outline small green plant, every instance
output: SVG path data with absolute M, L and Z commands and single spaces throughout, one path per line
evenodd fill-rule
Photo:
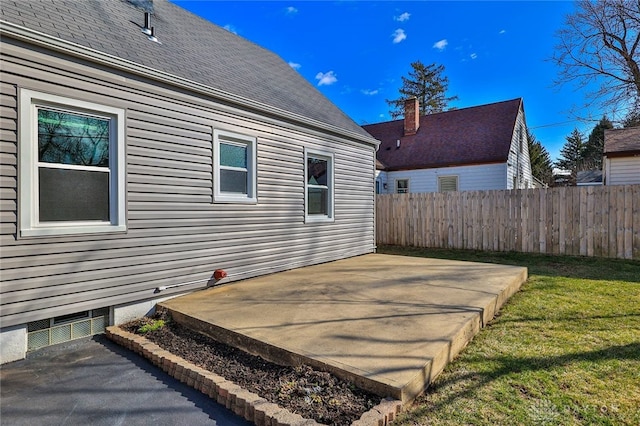
M 138 330 L 137 330 L 139 334 L 145 334 L 149 332 L 158 330 L 165 326 L 165 321 L 160 319 L 161 320 L 152 320 L 138 328 Z

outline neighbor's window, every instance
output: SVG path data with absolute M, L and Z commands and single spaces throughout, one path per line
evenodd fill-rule
M 404 194 L 409 192 L 409 180 L 407 179 L 400 179 L 396 180 L 396 193 L 400 194 Z
M 214 200 L 222 202 L 244 202 L 257 203 L 256 178 L 256 138 L 220 130 L 214 130 L 214 170 L 215 174 L 214 189 Z
M 306 212 L 305 216 L 307 222 L 318 221 L 332 221 L 334 213 L 333 165 L 334 159 L 332 153 L 308 151 L 305 151 L 305 166 L 306 180 L 305 184 L 306 196 Z
M 126 230 L 125 217 L 125 203 L 124 110 L 58 96 L 22 89 L 20 93 L 20 236 L 40 236 L 122 231 Z
M 458 191 L 458 176 L 438 176 L 438 188 L 439 192 L 447 192 Z

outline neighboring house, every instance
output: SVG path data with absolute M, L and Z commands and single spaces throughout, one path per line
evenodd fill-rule
M 429 192 L 532 188 L 534 184 L 528 152 L 526 124 L 522 98 L 485 105 L 420 116 L 418 102 L 415 98 L 406 101 L 404 119 L 368 125 L 362 127 L 381 142 L 377 156 L 378 163 L 376 181 L 376 187 L 379 193 L 412 193 Z
M 588 170 L 584 171 L 578 171 L 576 180 L 577 186 L 599 186 L 603 185 L 603 174 L 601 170 Z
M 357 255 L 374 252 L 374 176 L 377 141 L 342 112 L 278 56 L 167 1 L 30 0 L 1 2 L 0 162 L 1 321 L 0 340 L 2 363 L 24 357 L 27 350 L 89 334 L 147 313 L 158 300 L 201 288 L 215 282 L 214 271 L 221 268 L 229 274 L 226 282 Z
M 606 129 L 604 135 L 604 158 L 603 163 L 604 185 L 615 185 L 640 184 L 640 127 L 631 127 L 633 128 L 615 129 Z

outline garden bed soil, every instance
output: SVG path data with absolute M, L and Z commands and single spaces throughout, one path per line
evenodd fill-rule
M 339 426 L 349 425 L 360 418 L 363 414 L 380 402 L 381 398 L 374 394 L 359 389 L 349 382 L 338 378 L 327 372 L 319 371 L 305 365 L 294 367 L 278 365 L 190 330 L 174 322 L 165 314 L 157 314 L 153 317 L 136 320 L 121 326 L 126 331 L 140 334 L 139 329 L 146 324 L 148 328 L 159 320 L 164 320 L 166 325 L 143 334 L 146 338 L 166 350 L 200 367 L 215 373 L 245 389 L 258 395 L 263 398 L 305 418 L 314 420 L 319 423 Z

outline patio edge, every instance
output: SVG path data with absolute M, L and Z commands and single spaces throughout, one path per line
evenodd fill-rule
M 106 335 L 108 339 L 142 356 L 161 369 L 170 376 L 206 395 L 244 419 L 258 426 L 307 426 L 322 425 L 313 420 L 304 418 L 298 414 L 289 411 L 259 396 L 212 372 L 197 366 L 166 350 L 142 336 L 128 332 L 117 326 L 111 326 L 106 329 Z M 352 426 L 386 426 L 393 422 L 402 409 L 402 402 L 398 400 L 384 399 L 379 404 L 363 414 L 361 418 L 352 423 Z

